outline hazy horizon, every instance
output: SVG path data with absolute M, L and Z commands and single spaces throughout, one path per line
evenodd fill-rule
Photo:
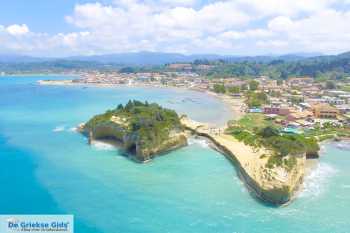
M 207 56 L 230 57 L 238 57 L 236 58 L 245 57 L 270 57 L 293 56 L 307 57 L 322 56 L 326 56 L 339 55 L 350 51 L 346 51 L 338 53 L 329 54 L 313 52 L 307 53 L 302 52 L 274 54 L 253 54 L 249 55 L 239 54 L 229 54 L 207 53 L 186 53 L 176 52 L 154 51 L 133 51 L 127 52 L 128 51 L 124 52 L 109 53 L 93 54 L 87 54 L 89 55 L 83 54 L 79 55 L 53 56 L 49 56 L 41 55 L 43 56 L 26 54 L 16 53 L 0 53 L 0 56 L 5 57 L 3 56 L 16 57 L 25 57 L 55 59 L 55 58 L 60 59 L 80 57 L 107 56 L 121 55 L 140 54 L 165 54 L 163 55 L 169 54 L 185 56 L 203 56 L 203 57 Z

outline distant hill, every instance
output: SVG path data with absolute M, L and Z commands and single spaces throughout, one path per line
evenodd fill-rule
M 91 61 L 105 63 L 113 63 L 127 65 L 160 65 L 172 63 L 189 62 L 193 62 L 196 60 L 207 60 L 211 61 L 220 59 L 229 61 L 234 62 L 247 61 L 268 62 L 277 59 L 281 59 L 287 61 L 295 60 L 299 60 L 311 57 L 319 56 L 322 54 L 315 54 L 317 53 L 310 54 L 306 53 L 294 54 L 290 54 L 278 56 L 274 55 L 268 56 L 238 56 L 228 55 L 206 54 L 198 54 L 186 55 L 178 53 L 145 52 L 134 52 L 136 53 L 131 53 L 109 54 L 105 55 L 85 56 L 78 56 L 65 58 L 63 59 L 70 60 L 87 61 Z
M 135 71 L 164 71 L 163 65 L 174 63 L 187 63 L 192 62 L 195 64 L 210 64 L 215 67 L 207 71 L 202 69 L 201 74 L 214 77 L 226 77 L 230 76 L 243 77 L 253 77 L 262 75 L 266 75 L 277 79 L 280 78 L 284 79 L 293 76 L 309 76 L 321 78 L 325 78 L 338 79 L 350 76 L 350 52 L 343 53 L 338 55 L 325 55 L 301 53 L 302 54 L 289 54 L 278 56 L 274 55 L 266 56 L 229 56 L 210 54 L 203 54 L 187 55 L 176 53 L 138 52 L 134 53 L 125 53 L 104 55 L 88 56 L 80 56 L 60 58 L 41 58 L 17 55 L 0 55 L 0 72 L 16 73 L 21 72 L 57 72 L 71 70 L 118 70 L 124 68 Z
M 171 63 L 192 62 L 196 60 L 207 60 L 211 61 L 219 59 L 231 62 L 252 61 L 261 62 L 269 62 L 273 60 L 280 59 L 287 61 L 292 61 L 299 60 L 312 56 L 309 54 L 291 54 L 280 56 L 231 56 L 227 55 L 205 54 L 200 54 L 186 55 L 178 53 L 145 52 L 133 52 L 135 53 L 130 53 L 108 54 L 104 55 L 82 56 L 76 56 L 60 58 L 50 58 L 34 57 L 18 55 L 0 55 L 0 63 L 22 63 L 45 62 L 68 61 L 73 61 L 90 62 L 108 64 L 131 65 L 136 65 L 140 66 L 149 65 L 162 65 Z
M 83 56 L 69 57 L 64 59 L 72 60 L 87 61 L 91 61 L 103 63 L 112 63 L 128 65 L 161 65 L 171 63 L 188 62 L 192 62 L 197 59 L 205 59 L 214 60 L 224 58 L 223 56 L 206 54 L 200 55 L 185 55 L 177 53 L 169 53 L 147 52 L 136 52 L 134 53 L 127 53 L 113 54 L 103 55 L 87 56 Z
M 23 63 L 36 62 L 40 62 L 49 60 L 51 59 L 41 58 L 34 57 L 28 56 L 19 55 L 5 54 L 0 54 L 0 63 Z
M 344 52 L 346 53 L 339 54 L 338 57 L 343 58 L 350 58 L 350 52 Z

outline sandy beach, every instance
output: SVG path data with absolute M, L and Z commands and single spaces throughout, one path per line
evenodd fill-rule
M 149 88 L 168 88 L 200 92 L 214 97 L 218 99 L 224 103 L 228 108 L 231 113 L 231 120 L 237 120 L 245 115 L 245 106 L 243 98 L 235 98 L 228 95 L 222 94 L 218 94 L 208 90 L 204 91 L 193 88 L 178 87 L 172 86 L 145 84 L 133 83 L 132 85 L 124 84 L 118 84 L 120 85 L 112 84 L 92 84 L 76 83 L 71 80 L 39 80 L 37 84 L 44 85 L 57 85 L 62 86 L 66 85 L 69 86 L 73 85 L 82 86 L 88 86 L 106 88 L 124 87 L 128 87 L 132 88 L 134 87 Z
M 219 99 L 225 103 L 225 105 L 227 105 L 232 113 L 232 120 L 237 120 L 244 116 L 245 114 L 245 106 L 243 98 L 234 98 L 230 96 L 223 94 L 218 94 L 210 91 L 206 91 L 207 94 L 215 97 Z

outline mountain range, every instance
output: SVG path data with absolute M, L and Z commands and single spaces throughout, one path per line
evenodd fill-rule
M 196 60 L 216 60 L 220 59 L 232 62 L 250 61 L 263 62 L 269 62 L 273 60 L 295 61 L 315 57 L 323 57 L 322 54 L 310 53 L 289 54 L 278 56 L 274 55 L 258 56 L 235 56 L 227 55 L 205 54 L 200 54 L 186 55 L 178 53 L 145 52 L 133 52 L 135 53 L 130 53 L 108 54 L 104 55 L 82 56 L 77 56 L 58 58 L 53 58 L 35 57 L 20 55 L 14 55 L 0 54 L 0 63 L 28 63 L 53 62 L 62 61 L 60 62 L 74 61 L 89 62 L 107 64 L 134 65 L 160 65 L 172 63 L 188 62 L 192 62 Z

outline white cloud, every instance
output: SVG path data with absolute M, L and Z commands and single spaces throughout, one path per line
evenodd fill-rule
M 99 3 L 76 5 L 73 15 L 66 17 L 67 22 L 85 30 L 89 30 L 96 41 L 104 41 L 102 44 L 111 48 L 115 47 L 116 51 L 141 50 L 152 48 L 152 50 L 162 50 L 163 47 L 177 52 L 179 45 L 184 43 L 187 45 L 181 45 L 182 50 L 190 51 L 192 41 L 201 40 L 206 40 L 220 33 L 245 26 L 250 20 L 250 16 L 242 12 L 231 2 L 217 2 L 206 5 L 197 9 L 190 7 L 179 6 L 173 7 L 154 8 L 147 4 L 136 1 L 121 0 L 116 2 L 116 5 L 106 6 Z M 144 41 L 149 41 L 145 45 Z
M 112 4 L 108 5 L 97 2 L 76 5 L 72 13 L 66 17 L 66 22 L 76 27 L 76 31 L 53 35 L 31 32 L 26 24 L 20 25 L 0 26 L 0 52 L 6 50 L 20 51 L 38 55 L 43 54 L 53 56 L 85 54 L 97 54 L 145 50 L 156 51 L 196 53 L 255 54 L 301 52 L 318 52 L 335 53 L 350 50 L 349 38 L 350 34 L 350 13 L 345 6 L 348 0 L 233 0 L 209 1 L 205 4 L 195 0 L 115 0 Z
M 178 5 L 185 6 L 191 6 L 195 5 L 196 1 L 194 0 L 162 0 L 160 1 L 164 4 L 167 4 L 173 6 L 180 6 Z
M 294 26 L 293 22 L 289 17 L 283 16 L 279 16 L 275 18 L 268 22 L 268 29 L 272 30 L 273 31 L 290 31 L 293 26 Z
M 28 29 L 27 25 L 23 24 L 22 25 L 14 24 L 15 25 L 11 25 L 6 28 L 6 31 L 10 34 L 16 36 L 24 35 L 25 34 L 29 33 L 29 27 Z
M 236 3 L 240 8 L 253 13 L 256 17 L 277 16 L 275 15 L 286 16 L 297 16 L 301 14 L 318 12 L 328 8 L 337 2 L 339 2 L 342 0 L 262 0 L 237 0 Z
M 345 51 L 350 49 L 349 39 L 350 31 L 348 24 L 350 21 L 350 12 L 340 12 L 333 10 L 325 10 L 301 19 L 293 20 L 286 17 L 277 17 L 273 19 L 268 23 L 268 27 L 271 31 L 278 32 L 277 38 L 283 38 L 287 43 L 287 48 L 300 48 L 304 51 L 320 51 L 326 53 L 333 53 Z

